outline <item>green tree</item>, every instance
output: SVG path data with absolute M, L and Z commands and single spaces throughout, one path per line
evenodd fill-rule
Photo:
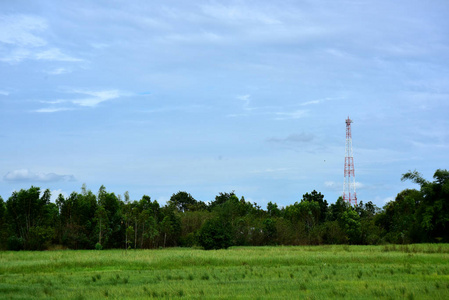
M 276 203 L 272 203 L 270 200 L 267 205 L 267 211 L 269 216 L 272 217 L 279 217 L 281 214 L 281 212 Z
M 206 250 L 227 248 L 232 246 L 232 233 L 227 223 L 223 220 L 219 218 L 214 218 L 206 221 L 199 231 L 199 235 L 198 240 L 200 245 Z
M 345 211 L 344 211 L 340 218 L 340 220 L 343 230 L 348 238 L 348 242 L 351 244 L 356 244 L 360 243 L 361 239 L 361 228 L 360 217 L 355 210 L 354 210 L 350 207 Z
M 222 205 L 230 200 L 233 201 L 237 200 L 238 202 L 238 199 L 235 194 L 233 190 L 231 193 L 218 193 L 220 194 L 216 196 L 214 201 L 211 202 L 208 207 L 210 209 L 208 210 L 213 210 L 214 208 L 219 206 Z
M 420 197 L 415 197 L 416 213 L 415 212 L 416 221 L 420 228 L 422 241 L 431 242 L 438 241 L 449 242 L 449 172 L 446 170 L 439 169 L 433 174 L 434 181 L 432 182 L 426 180 L 416 171 L 406 173 L 402 175 L 402 180 L 410 180 L 419 185 L 420 185 Z
M 270 218 L 268 218 L 263 221 L 263 228 L 265 244 L 269 245 L 273 245 L 276 244 L 276 236 L 277 232 L 276 225 L 276 221 Z
M 178 246 L 179 240 L 181 233 L 181 222 L 180 218 L 170 207 L 166 206 L 163 213 L 164 217 L 160 224 L 159 231 L 162 236 L 163 240 L 163 247 L 170 246 Z
M 102 246 L 107 242 L 108 234 L 108 224 L 109 222 L 106 210 L 103 206 L 99 205 L 95 213 L 95 219 L 97 224 L 98 240 L 98 244 Z
M 47 188 L 40 197 L 40 188 L 32 186 L 29 190 L 22 190 L 13 193 L 6 203 L 6 218 L 9 225 L 10 235 L 12 239 L 23 241 L 23 248 L 30 250 L 38 250 L 37 245 L 47 245 L 54 237 L 50 234 L 39 234 L 45 232 L 54 232 L 54 215 L 57 211 L 54 205 L 50 205 L 50 192 Z
M 179 212 L 195 211 L 200 210 L 205 210 L 207 207 L 204 202 L 198 201 L 195 199 L 188 193 L 184 191 L 180 191 L 177 193 L 172 195 L 170 199 L 167 204 L 173 207 Z
M 324 222 L 328 211 L 328 202 L 324 199 L 324 195 L 323 195 L 315 190 L 313 190 L 310 194 L 308 193 L 304 194 L 302 200 L 303 201 L 310 202 L 314 202 L 318 203 L 320 212 L 319 211 L 319 216 L 318 220 L 321 224 L 322 223 Z
M 0 250 L 1 250 L 5 249 L 7 245 L 6 246 L 7 237 L 7 233 L 5 229 L 5 224 L 6 210 L 6 206 L 2 197 L 0 195 Z
M 334 221 L 339 220 L 344 212 L 348 209 L 350 205 L 346 202 L 344 201 L 342 197 L 339 197 L 336 202 L 330 205 L 328 215 L 327 217 L 329 221 Z
M 383 228 L 384 232 L 384 237 L 387 242 L 394 243 L 401 243 L 420 242 L 420 235 L 419 231 L 422 230 L 417 226 L 416 215 L 416 211 L 420 201 L 421 193 L 416 190 L 407 189 L 397 194 L 395 201 L 391 201 L 384 205 L 383 211 L 376 216 L 375 219 L 376 224 Z
M 98 231 L 100 235 L 104 238 L 100 244 L 105 248 L 121 248 L 123 244 L 123 237 L 125 233 L 126 228 L 121 224 L 122 219 L 121 210 L 121 202 L 117 196 L 113 193 L 107 192 L 105 187 L 101 186 L 98 193 L 98 208 L 97 221 L 102 224 L 97 224 Z
M 360 243 L 365 244 L 377 244 L 380 242 L 381 234 L 381 228 L 376 225 L 375 220 L 376 215 L 380 212 L 380 209 L 370 201 L 365 204 L 361 200 L 355 208 L 355 210 L 360 217 L 361 227 L 361 239 Z
M 140 212 L 139 218 L 141 226 L 141 236 L 140 247 L 142 248 L 146 247 L 147 248 L 155 247 L 157 238 L 159 236 L 159 232 L 157 224 L 161 217 L 161 210 L 159 205 L 157 201 L 152 201 L 151 197 L 144 195 L 139 202 Z

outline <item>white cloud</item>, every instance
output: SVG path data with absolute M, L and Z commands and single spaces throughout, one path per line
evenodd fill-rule
M 241 95 L 237 96 L 237 99 L 244 101 L 249 101 L 251 96 L 248 94 L 244 94 L 246 95 Z
M 338 195 L 342 195 L 343 189 L 343 179 L 342 182 L 328 181 L 324 182 L 324 186 L 330 191 L 332 191 L 336 193 L 338 193 Z
M 279 143 L 308 143 L 313 141 L 315 137 L 313 134 L 309 134 L 304 132 L 303 133 L 297 134 L 291 134 L 289 135 L 285 138 L 279 138 L 273 137 L 267 140 L 270 142 Z
M 51 194 L 50 201 L 54 203 L 55 203 L 58 198 L 60 194 L 65 198 L 69 195 L 68 194 L 62 190 L 60 189 L 56 190 L 51 190 Z
M 71 73 L 71 70 L 66 68 L 54 68 L 56 69 L 52 69 L 44 72 L 50 75 L 59 75 L 64 74 Z
M 306 106 L 310 105 L 319 104 L 328 101 L 342 99 L 344 98 L 338 97 L 329 97 L 327 98 L 319 99 L 315 100 L 307 101 L 300 104 L 302 106 Z
M 335 188 L 337 185 L 338 184 L 333 181 L 327 181 L 323 184 L 325 184 L 325 186 L 331 188 Z
M 62 52 L 59 48 L 53 47 L 48 47 L 48 42 L 40 35 L 44 34 L 48 27 L 46 20 L 42 18 L 29 15 L 17 14 L 15 15 L 0 15 L 0 45 L 3 44 L 7 45 L 6 50 L 0 59 L 0 61 L 11 63 L 17 63 L 27 59 L 37 60 L 54 61 L 79 62 L 84 60 L 73 57 Z
M 294 119 L 298 119 L 302 118 L 307 114 L 308 110 L 295 110 L 297 111 L 287 112 L 278 112 L 274 114 L 278 117 L 276 117 L 275 120 L 281 120 Z
M 37 47 L 46 45 L 46 41 L 40 37 L 35 34 L 35 32 L 41 32 L 47 29 L 47 24 L 45 20 L 39 17 L 32 16 L 26 15 L 2 15 L 0 18 L 0 43 L 9 44 L 19 46 L 26 46 Z
M 41 103 L 50 104 L 50 106 L 34 110 L 34 112 L 41 113 L 53 113 L 63 111 L 74 110 L 80 107 L 94 107 L 103 102 L 111 100 L 116 99 L 123 96 L 131 95 L 132 94 L 116 90 L 91 91 L 87 90 L 73 90 L 69 93 L 86 95 L 91 97 L 80 98 L 78 99 L 62 99 L 46 101 L 40 101 Z
M 395 199 L 395 197 L 393 196 L 388 196 L 390 197 L 385 197 L 382 201 L 384 204 L 388 203 L 388 202 L 396 200 Z
M 69 181 L 74 181 L 75 177 L 72 175 L 62 175 L 51 173 L 33 172 L 27 169 L 21 169 L 8 172 L 3 178 L 5 181 L 14 182 L 48 182 Z
M 73 92 L 80 94 L 84 94 L 92 97 L 85 98 L 73 100 L 70 101 L 73 103 L 82 106 L 93 107 L 99 104 L 99 103 L 118 98 L 124 94 L 117 90 L 94 91 L 92 91 L 74 90 L 76 91 Z
M 38 60 L 61 61 L 74 62 L 79 62 L 84 60 L 78 58 L 72 57 L 66 54 L 62 53 L 60 49 L 56 48 L 53 48 L 39 52 L 34 55 L 34 58 Z
M 363 183 L 359 182 L 355 182 L 355 188 L 358 189 L 364 189 L 365 187 L 365 185 Z
M 276 173 L 285 172 L 291 170 L 290 168 L 274 168 L 276 169 L 270 168 L 266 168 L 268 169 L 259 170 L 255 170 L 250 173 L 254 173 L 258 174 L 262 173 Z
M 320 100 L 311 100 L 313 101 L 308 101 L 300 104 L 303 106 L 306 106 L 312 104 L 319 104 L 320 102 Z
M 49 107 L 47 108 L 43 108 L 35 110 L 35 112 L 42 113 L 52 113 L 56 112 L 65 111 L 73 110 L 73 108 L 61 107 Z
M 205 5 L 201 6 L 202 11 L 204 14 L 216 19 L 226 22 L 232 23 L 239 22 L 237 23 L 246 22 L 244 23 L 250 22 L 257 23 L 265 25 L 281 24 L 282 22 L 277 19 L 273 17 L 273 14 L 266 13 L 259 10 L 254 10 L 253 8 L 242 6 L 228 6 L 220 4 L 215 4 L 213 5 Z
M 55 104 L 64 103 L 68 101 L 66 100 L 59 99 L 59 100 L 43 101 L 44 100 L 40 101 L 42 103 L 51 104 Z
M 0 90 L 0 95 L 4 96 L 8 96 L 10 93 L 9 92 L 4 90 Z
M 22 49 L 15 49 L 13 50 L 8 54 L 6 56 L 0 57 L 0 61 L 11 63 L 17 63 L 29 58 L 32 56 L 32 52 L 30 50 L 24 49 L 20 48 Z
M 102 49 L 110 47 L 110 45 L 105 43 L 91 43 L 91 46 L 96 49 Z
M 237 99 L 243 101 L 244 103 L 244 107 L 245 109 L 249 109 L 250 102 L 251 100 L 250 101 L 251 96 L 248 94 L 244 94 L 246 95 L 241 95 L 237 96 Z
M 33 60 L 50 61 L 78 62 L 81 62 L 85 60 L 65 54 L 58 48 L 54 48 L 38 51 L 31 49 L 19 48 L 13 50 L 8 54 L 0 58 L 0 61 L 11 63 L 18 63 L 24 60 L 29 59 Z
M 375 199 L 370 200 L 368 199 L 365 201 L 364 199 L 363 202 L 366 203 L 370 201 L 377 205 L 377 206 L 382 207 L 389 202 L 395 200 L 395 197 L 393 196 L 381 197 L 377 196 L 373 198 Z
M 337 183 L 333 181 L 326 181 L 324 184 L 326 187 L 334 189 L 343 189 L 343 180 L 341 183 Z M 359 182 L 355 182 L 355 184 L 356 190 L 360 189 L 364 189 L 366 187 L 363 183 Z

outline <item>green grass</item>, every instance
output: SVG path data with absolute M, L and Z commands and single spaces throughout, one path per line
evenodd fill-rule
M 449 245 L 425 245 L 400 246 L 323 246 L 283 247 L 236 247 L 226 250 L 210 251 L 182 248 L 155 250 L 124 251 L 120 250 L 92 251 L 0 252 L 0 299 L 32 299 L 36 298 L 73 299 L 90 299 L 183 298 L 187 299 L 230 298 L 250 299 L 275 298 L 326 299 L 333 298 L 358 299 L 449 299 Z

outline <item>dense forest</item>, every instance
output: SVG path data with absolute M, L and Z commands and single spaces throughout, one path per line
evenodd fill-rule
M 50 200 L 50 192 L 33 186 L 27 190 L 14 191 L 6 202 L 0 197 L 0 249 L 15 250 L 78 249 L 105 249 L 118 248 L 135 249 L 169 247 L 187 247 L 198 246 L 207 249 L 217 249 L 237 245 L 307 245 L 330 244 L 373 244 L 396 243 L 449 242 L 449 172 L 445 170 L 436 170 L 432 181 L 427 181 L 417 171 L 405 173 L 401 180 L 412 180 L 420 189 L 407 189 L 400 192 L 395 199 L 379 209 L 372 202 L 362 203 L 353 207 L 344 202 L 341 197 L 329 205 L 322 194 L 314 190 L 303 195 L 299 202 L 283 207 L 271 202 L 264 209 L 256 203 L 251 203 L 231 192 L 218 194 L 214 200 L 207 203 L 194 199 L 189 193 L 182 191 L 173 194 L 164 207 L 147 195 L 137 201 L 131 201 L 126 191 L 123 197 L 108 192 L 103 185 L 96 195 L 83 185 L 80 193 L 74 192 L 68 197 L 60 195 L 53 204 Z

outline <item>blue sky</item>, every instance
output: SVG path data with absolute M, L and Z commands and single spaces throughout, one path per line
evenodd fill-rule
M 117 195 L 128 191 L 134 201 L 146 194 L 164 204 L 178 190 L 185 190 L 198 200 L 211 201 L 218 193 L 235 190 L 236 194 L 264 206 L 270 201 L 286 206 L 300 200 L 303 194 L 317 189 L 331 204 L 342 194 L 346 117 L 351 117 L 358 199 L 382 206 L 399 192 L 415 185 L 399 181 L 403 173 L 416 169 L 429 179 L 437 168 L 448 168 L 449 126 L 449 1 L 429 1 L 155 1 L 18 1 L 0 2 L 0 195 L 6 200 L 13 191 L 33 185 L 66 195 L 79 190 L 84 182 L 95 193 L 102 184 Z

